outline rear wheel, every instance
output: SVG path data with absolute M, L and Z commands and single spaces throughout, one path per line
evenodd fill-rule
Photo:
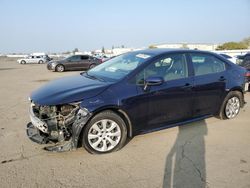
M 94 154 L 100 154 L 112 152 L 121 149 L 124 145 L 126 141 L 127 135 L 127 129 L 125 123 L 121 117 L 117 114 L 111 111 L 105 111 L 96 115 L 86 126 L 83 133 L 83 143 L 82 143 L 86 150 Z
M 22 60 L 21 63 L 22 64 L 26 64 L 26 61 Z
M 63 65 L 57 65 L 56 67 L 56 71 L 59 72 L 64 72 L 65 69 Z
M 91 64 L 89 67 L 89 69 L 91 69 L 95 67 L 96 65 L 95 64 Z
M 39 60 L 38 64 L 42 64 L 44 62 L 41 60 Z
M 224 101 L 221 110 L 220 115 L 221 119 L 232 119 L 236 117 L 239 113 L 243 102 L 243 97 L 241 92 L 237 91 L 231 91 L 227 96 Z

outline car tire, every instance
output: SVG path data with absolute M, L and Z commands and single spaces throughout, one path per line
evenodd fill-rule
M 22 64 L 26 64 L 26 61 L 22 60 L 21 63 Z
M 243 96 L 241 92 L 239 91 L 232 91 L 228 93 L 228 94 L 224 100 L 223 104 L 222 104 L 219 117 L 222 119 L 232 119 L 236 117 L 239 113 L 240 112 L 240 108 L 243 106 Z
M 59 64 L 60 65 L 57 65 L 55 69 L 57 73 L 58 72 L 64 72 L 65 71 L 65 67 L 63 65 Z
M 93 154 L 103 154 L 112 152 L 116 151 L 120 149 L 125 145 L 127 137 L 127 128 L 125 123 L 123 119 L 117 114 L 112 111 L 104 111 L 96 115 L 88 122 L 83 131 L 82 138 L 82 146 L 89 152 Z
M 41 60 L 39 60 L 38 64 L 42 64 L 44 62 Z
M 95 67 L 97 65 L 95 64 L 91 64 L 89 67 L 89 69 L 91 69 Z

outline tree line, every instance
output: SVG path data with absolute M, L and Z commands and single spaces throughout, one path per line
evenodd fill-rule
M 218 46 L 216 50 L 233 50 L 244 49 L 248 49 L 250 46 L 250 37 L 248 37 L 239 42 L 227 42 L 223 44 Z

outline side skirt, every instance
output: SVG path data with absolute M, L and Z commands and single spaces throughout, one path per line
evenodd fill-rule
M 148 130 L 143 130 L 137 135 L 140 135 L 158 131 L 165 129 L 174 127 L 179 126 L 180 126 L 190 123 L 198 121 L 211 117 L 213 117 L 213 115 L 207 115 L 199 117 L 184 121 L 171 124 L 167 124 L 157 128 Z

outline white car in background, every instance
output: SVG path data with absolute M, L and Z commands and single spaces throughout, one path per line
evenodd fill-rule
M 230 56 L 226 54 L 220 53 L 220 55 L 227 59 L 235 64 L 237 64 L 237 58 L 235 57 Z
M 20 64 L 32 63 L 41 64 L 49 61 L 51 59 L 47 56 L 42 56 L 30 55 L 24 58 L 19 59 L 16 61 Z

